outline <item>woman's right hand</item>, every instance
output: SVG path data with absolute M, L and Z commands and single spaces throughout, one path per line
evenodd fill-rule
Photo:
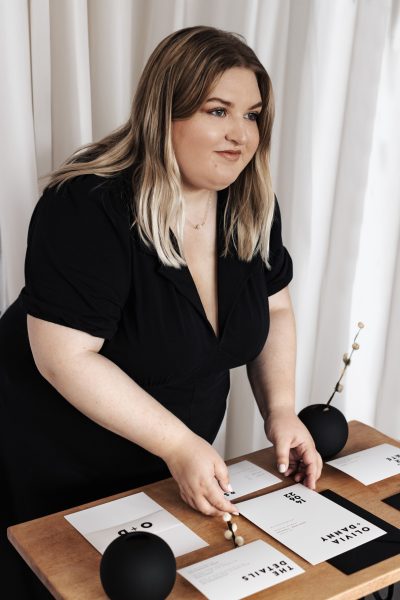
M 189 430 L 185 437 L 180 439 L 180 443 L 163 458 L 179 487 L 182 499 L 193 508 L 206 515 L 213 516 L 222 514 L 226 512 L 238 514 L 236 507 L 224 496 L 224 492 L 230 492 L 229 477 L 227 466 L 214 448 L 206 441 Z

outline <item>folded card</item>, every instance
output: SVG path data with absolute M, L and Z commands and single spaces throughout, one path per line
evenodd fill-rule
M 400 448 L 389 444 L 383 444 L 354 453 L 326 462 L 330 465 L 346 473 L 366 485 L 373 483 L 400 473 Z
M 156 534 L 167 542 L 176 557 L 209 545 L 170 513 L 144 493 L 141 492 L 67 515 L 64 518 L 79 531 L 99 552 L 103 553 L 108 545 L 117 537 L 135 531 L 145 531 Z
M 236 503 L 239 512 L 263 530 L 312 564 L 317 564 L 363 544 L 380 536 L 385 535 L 385 531 L 343 507 L 300 484 L 296 484 L 250 500 Z
M 243 460 L 228 467 L 230 483 L 233 489 L 232 493 L 227 491 L 224 495 L 230 499 L 228 500 L 233 500 L 259 490 L 281 482 L 279 478 L 262 468 L 247 460 Z
M 238 548 L 233 549 L 224 553 L 183 568 L 177 571 L 210 600 L 238 600 L 291 578 L 304 572 L 297 564 L 280 552 L 262 540 L 257 540 Z

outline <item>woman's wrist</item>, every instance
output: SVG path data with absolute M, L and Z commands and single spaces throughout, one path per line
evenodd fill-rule
M 191 442 L 196 435 L 182 421 L 171 434 L 169 438 L 165 438 L 160 450 L 157 454 L 163 461 L 167 463 L 176 456 L 183 450 L 186 452 L 190 451 Z
M 265 419 L 269 419 L 275 417 L 284 417 L 296 415 L 295 408 L 295 404 L 293 399 L 287 399 L 283 399 L 274 401 L 273 403 L 269 403 L 266 407 L 265 414 Z

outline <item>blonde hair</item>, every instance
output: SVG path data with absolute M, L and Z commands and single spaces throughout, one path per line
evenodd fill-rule
M 250 69 L 256 76 L 263 104 L 258 120 L 259 145 L 253 158 L 229 188 L 224 217 L 225 240 L 223 254 L 227 255 L 232 243 L 241 259 L 249 262 L 258 251 L 268 265 L 269 240 L 274 208 L 274 199 L 269 164 L 271 138 L 274 115 L 274 99 L 270 78 L 253 51 L 238 35 L 210 27 L 198 26 L 179 30 L 166 37 L 153 51 L 142 73 L 133 102 L 129 121 L 99 141 L 83 146 L 73 153 L 60 167 L 50 174 L 49 188 L 79 175 L 93 174 L 109 178 L 130 167 L 132 175 L 132 195 L 134 222 L 143 241 L 155 249 L 161 262 L 168 266 L 178 267 L 185 264 L 182 248 L 184 215 L 179 168 L 173 151 L 171 125 L 173 120 L 186 119 L 193 115 L 206 100 L 207 95 L 218 79 L 227 70 L 236 66 Z M 176 244 L 172 243 L 172 231 L 176 232 Z

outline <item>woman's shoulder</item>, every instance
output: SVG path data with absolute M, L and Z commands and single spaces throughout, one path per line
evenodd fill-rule
M 107 176 L 94 173 L 84 174 L 78 174 L 65 180 L 60 184 L 53 184 L 49 183 L 43 190 L 43 195 L 62 196 L 66 191 L 68 195 L 88 196 L 100 198 L 104 192 L 128 192 L 130 188 L 130 182 L 127 170 L 123 170 Z
M 88 214 L 99 211 L 122 216 L 127 219 L 132 201 L 132 190 L 125 172 L 121 171 L 111 176 L 104 176 L 93 173 L 89 174 L 80 174 L 65 181 L 60 185 L 48 185 L 43 192 L 38 204 L 57 207 L 57 212 L 65 210 L 73 210 L 81 214 Z

